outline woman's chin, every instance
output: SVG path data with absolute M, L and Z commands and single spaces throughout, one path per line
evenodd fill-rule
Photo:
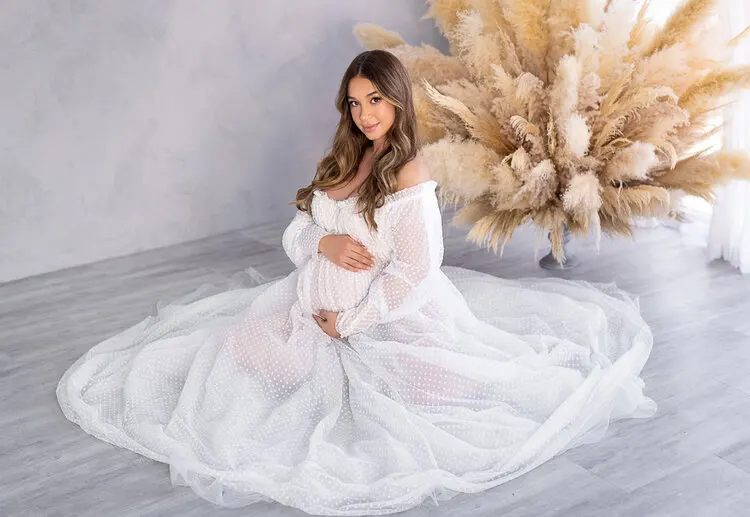
M 375 131 L 371 131 L 369 132 L 360 127 L 360 130 L 369 140 L 374 141 L 382 137 L 384 133 L 380 127 L 376 127 Z

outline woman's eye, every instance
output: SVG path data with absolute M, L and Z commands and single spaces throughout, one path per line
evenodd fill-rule
M 372 103 L 377 103 L 382 99 L 378 97 L 377 97 L 373 97 L 371 100 Z
M 356 102 L 358 101 L 350 101 L 350 103 L 349 103 L 351 107 L 356 107 L 358 103 Z

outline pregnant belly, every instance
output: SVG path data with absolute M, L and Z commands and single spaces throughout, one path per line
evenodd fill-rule
M 373 280 L 377 275 L 380 269 L 377 264 L 370 270 L 354 272 L 342 268 L 329 261 L 326 257 L 320 255 L 315 257 L 306 265 L 306 269 L 300 277 L 300 281 L 307 284 L 306 290 L 309 294 L 309 302 L 313 312 L 322 309 L 336 312 L 352 308 L 358 305 L 365 297 Z

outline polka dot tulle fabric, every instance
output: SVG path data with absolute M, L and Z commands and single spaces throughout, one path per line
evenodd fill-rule
M 261 501 L 274 501 L 319 515 L 375 515 L 399 512 L 420 505 L 435 505 L 460 493 L 476 493 L 516 478 L 571 447 L 601 439 L 611 420 L 652 415 L 656 404 L 644 394 L 640 372 L 651 351 L 652 335 L 641 316 L 636 299 L 611 285 L 550 279 L 508 280 L 457 267 L 443 266 L 442 225 L 433 180 L 391 194 L 376 212 L 378 230 L 370 232 L 353 198 L 340 201 L 316 190 L 310 213 L 298 212 L 282 235 L 282 246 L 296 267 L 289 275 L 250 286 L 234 286 L 195 299 L 170 302 L 141 322 L 96 345 L 70 367 L 58 384 L 57 397 L 66 417 L 97 438 L 168 464 L 173 484 L 190 486 L 198 495 L 221 506 L 238 507 Z M 317 251 L 321 236 L 347 233 L 365 245 L 376 258 L 370 271 L 351 272 L 338 267 Z M 340 339 L 326 336 L 311 316 L 319 309 L 337 311 Z

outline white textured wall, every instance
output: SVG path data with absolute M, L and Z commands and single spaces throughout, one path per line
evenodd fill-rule
M 444 47 L 431 21 L 419 21 L 426 9 L 423 0 L 66 0 L 8 0 L 0 6 L 0 282 L 199 238 L 294 215 L 288 204 L 298 187 L 312 177 L 316 163 L 329 144 L 338 117 L 333 102 L 340 78 L 351 59 L 361 50 L 350 31 L 357 21 L 371 21 L 399 31 L 411 43 L 425 42 Z

